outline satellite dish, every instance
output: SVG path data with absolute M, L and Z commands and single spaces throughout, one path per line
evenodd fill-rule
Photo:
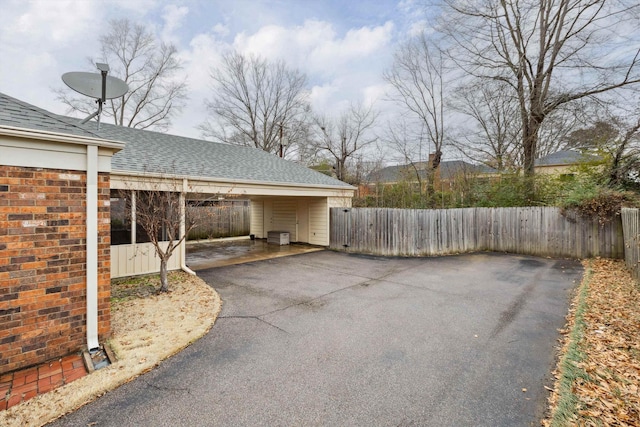
M 106 100 L 121 97 L 129 90 L 128 86 L 123 80 L 113 77 L 107 75 L 109 68 L 108 64 L 100 63 L 96 63 L 97 68 L 102 72 L 100 74 L 84 72 L 69 72 L 62 75 L 62 79 L 65 84 L 75 91 L 82 94 L 96 99 L 98 106 L 98 111 L 85 118 L 81 123 L 83 124 L 97 116 L 98 130 L 100 127 L 100 116 L 103 104 Z
M 90 97 L 98 99 L 102 98 L 102 78 L 101 74 L 84 72 L 69 72 L 62 75 L 62 79 L 66 85 L 77 92 Z M 110 76 L 106 76 L 106 91 L 104 100 L 109 99 L 117 98 L 125 94 L 128 90 L 128 85 L 120 79 Z

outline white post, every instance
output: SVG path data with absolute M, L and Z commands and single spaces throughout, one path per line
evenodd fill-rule
M 87 146 L 86 198 L 86 302 L 87 306 L 86 321 L 87 347 L 91 350 L 99 347 L 98 336 L 98 146 Z
M 131 214 L 131 244 L 136 244 L 137 225 L 136 222 L 137 218 L 136 215 L 137 207 L 136 209 L 137 197 L 137 193 L 134 189 L 130 191 L 131 203 Z M 133 252 L 136 253 L 138 252 Z
M 185 177 L 183 179 L 182 192 L 181 190 L 179 200 L 180 208 L 180 216 L 181 220 L 180 223 L 179 238 L 185 235 L 186 231 L 186 198 L 185 196 L 188 190 L 188 181 Z M 196 273 L 186 266 L 186 235 L 181 244 L 180 252 L 180 265 L 182 270 L 192 275 L 196 275 Z

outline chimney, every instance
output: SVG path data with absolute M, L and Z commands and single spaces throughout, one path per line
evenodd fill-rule
M 433 163 L 435 159 L 435 153 L 430 153 L 428 157 L 428 167 L 431 168 L 433 167 Z

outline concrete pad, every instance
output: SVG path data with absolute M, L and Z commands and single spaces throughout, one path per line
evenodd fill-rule
M 248 264 L 203 270 L 198 274 L 219 291 L 224 301 L 222 314 L 209 334 L 156 369 L 52 425 L 57 426 L 86 425 L 92 423 L 103 426 L 144 425 L 231 425 L 235 426 L 314 425 L 367 426 L 372 425 L 415 426 L 538 426 L 548 397 L 543 385 L 550 385 L 558 329 L 564 325 L 570 293 L 582 275 L 580 262 L 486 253 L 437 258 L 374 258 L 325 251 Z
M 245 263 L 283 257 L 297 254 L 313 252 L 324 250 L 324 248 L 312 245 L 295 243 L 286 245 L 269 244 L 266 239 L 258 239 L 252 240 L 248 237 L 241 237 L 203 241 L 193 241 L 187 242 L 186 255 L 186 265 L 194 271 L 211 268 Z

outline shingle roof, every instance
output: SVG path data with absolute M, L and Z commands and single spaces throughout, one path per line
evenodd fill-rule
M 569 150 L 562 150 L 534 160 L 534 166 L 550 166 L 573 165 L 580 163 L 591 162 L 600 160 L 600 158 L 596 156 L 581 153 L 577 151 Z
M 0 125 L 43 131 L 62 133 L 95 138 L 99 136 L 86 129 L 80 127 L 66 121 L 63 117 L 14 98 L 0 92 Z
M 428 162 L 419 162 L 414 164 L 415 168 L 410 164 L 391 166 L 383 168 L 369 175 L 368 180 L 372 182 L 389 183 L 402 181 L 408 179 L 415 179 L 416 167 L 421 179 L 425 179 L 427 175 L 426 167 Z M 481 165 L 475 165 L 459 160 L 442 161 L 439 166 L 441 179 L 452 179 L 455 175 L 465 172 L 477 174 L 486 173 L 495 173 L 497 170 Z
M 255 148 L 223 144 L 145 130 L 136 129 L 103 123 L 97 131 L 95 121 L 82 125 L 79 119 L 56 115 L 0 93 L 0 125 L 4 125 L 57 132 L 79 134 L 124 142 L 126 147 L 112 157 L 112 170 L 122 172 L 162 174 L 173 174 L 213 180 L 217 179 L 247 182 L 273 183 L 352 188 L 348 184 L 310 169 L 302 165 L 289 161 Z

